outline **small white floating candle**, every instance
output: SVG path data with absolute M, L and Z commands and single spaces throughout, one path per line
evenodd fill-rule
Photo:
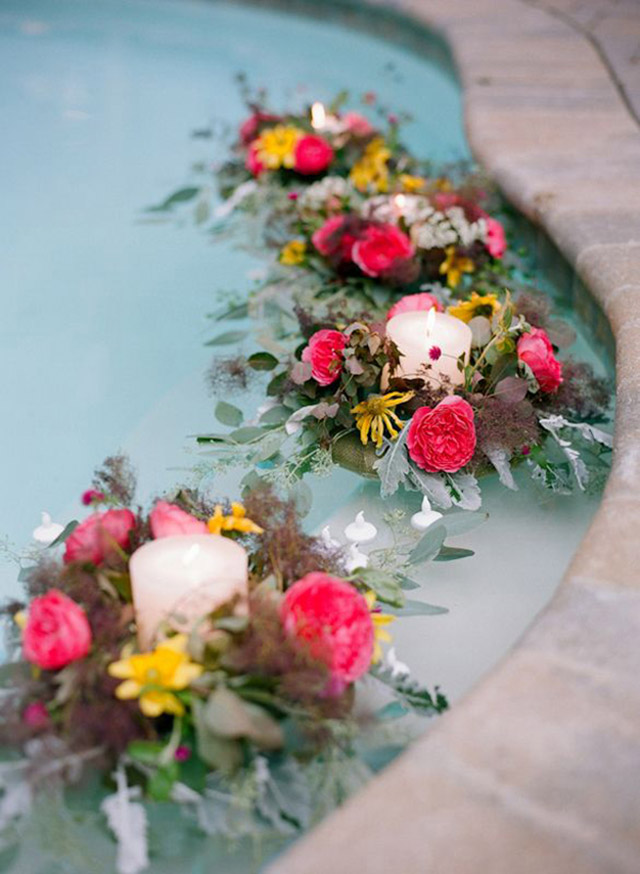
M 32 534 L 33 538 L 38 542 L 46 546 L 50 545 L 64 530 L 64 526 L 58 523 L 53 522 L 49 513 L 43 511 L 41 514 L 41 524 L 35 528 Z
M 437 511 L 431 509 L 429 498 L 425 496 L 422 501 L 421 510 L 411 517 L 410 523 L 413 528 L 419 531 L 424 531 L 440 519 L 441 519 L 443 514 Z
M 457 368 L 458 357 L 463 356 L 465 363 L 468 362 L 472 338 L 472 333 L 467 324 L 459 319 L 431 308 L 428 312 L 424 311 L 402 313 L 390 319 L 386 327 L 387 336 L 396 344 L 401 355 L 399 365 L 392 374 L 384 373 L 383 378 L 383 390 L 387 388 L 389 376 L 412 378 L 422 378 L 428 384 L 434 387 L 440 387 L 443 383 L 454 386 L 464 383 L 464 374 Z
M 346 538 L 353 543 L 363 543 L 371 541 L 377 536 L 377 529 L 373 524 L 366 521 L 364 517 L 364 512 L 362 511 L 356 515 L 355 520 L 346 527 L 344 531 Z
M 359 568 L 367 568 L 369 560 L 368 556 L 360 551 L 357 543 L 353 543 L 349 546 L 345 563 L 345 567 L 348 573 L 352 573 Z
M 246 601 L 248 590 L 248 561 L 246 552 L 238 543 L 220 535 L 204 534 L 165 537 L 146 543 L 131 556 L 130 567 L 133 600 L 138 628 L 138 641 L 142 651 L 151 648 L 157 630 L 164 621 L 172 621 L 181 630 L 188 631 L 198 619 L 238 596 L 242 602 Z
M 314 130 L 321 130 L 325 127 L 326 121 L 326 111 L 324 105 L 319 101 L 313 103 L 311 110 L 311 124 Z
M 322 528 L 321 535 L 320 535 L 323 543 L 329 548 L 335 549 L 340 548 L 342 544 L 338 541 L 333 538 L 331 534 L 330 528 L 328 525 Z

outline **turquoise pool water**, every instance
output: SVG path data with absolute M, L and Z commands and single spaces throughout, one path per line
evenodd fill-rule
M 63 523 L 83 512 L 79 498 L 101 458 L 118 450 L 128 451 L 138 470 L 142 500 L 188 476 L 189 469 L 200 457 L 186 435 L 213 430 L 214 404 L 204 379 L 211 352 L 202 344 L 214 333 L 204 314 L 215 309 L 219 288 L 245 290 L 255 262 L 223 241 L 214 244 L 189 221 L 148 224 L 142 210 L 188 180 L 191 163 L 219 158 L 211 141 L 190 138 L 190 132 L 214 122 L 235 126 L 244 114 L 233 76 L 245 71 L 254 84 L 268 84 L 276 105 L 328 98 L 347 85 L 356 97 L 373 88 L 385 104 L 415 113 L 405 138 L 414 152 L 444 161 L 469 157 L 462 126 L 460 92 L 449 69 L 427 53 L 423 58 L 380 40 L 333 24 L 229 3 L 143 0 L 5 0 L 0 6 L 1 99 L 4 117 L 0 156 L 3 202 L 0 238 L 3 313 L 0 345 L 2 430 L 0 530 L 20 549 L 27 543 L 43 509 Z M 482 485 L 490 522 L 458 540 L 477 551 L 470 561 L 430 565 L 412 596 L 449 608 L 447 615 L 408 619 L 394 629 L 396 652 L 426 683 L 439 683 L 454 701 L 503 655 L 550 598 L 597 505 L 598 497 L 565 498 L 541 494 L 520 474 L 521 491 L 509 494 L 492 479 Z M 310 525 L 330 524 L 336 536 L 361 508 L 383 529 L 382 515 L 390 508 L 377 501 L 375 487 L 342 470 L 310 482 L 315 493 Z M 581 333 L 574 351 L 605 370 L 606 362 Z M 1 564 L 0 593 L 18 592 L 14 565 Z M 215 479 L 216 492 L 234 494 L 241 473 L 231 471 Z M 168 871 L 176 870 L 178 846 L 162 849 Z M 391 504 L 408 512 L 418 508 L 414 495 Z M 242 401 L 248 410 L 257 402 L 258 392 Z M 204 858 L 185 871 L 206 871 Z M 101 847 L 107 859 L 112 847 L 105 837 Z M 557 295 L 549 276 L 541 283 Z

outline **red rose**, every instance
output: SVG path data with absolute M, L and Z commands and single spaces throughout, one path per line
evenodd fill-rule
M 562 370 L 562 364 L 555 358 L 552 345 L 545 331 L 539 328 L 533 327 L 530 332 L 521 336 L 517 344 L 517 354 L 519 359 L 529 366 L 543 392 L 555 392 L 563 381 Z
M 294 171 L 304 175 L 315 175 L 324 171 L 331 163 L 334 157 L 334 151 L 330 144 L 323 138 L 316 135 L 310 134 L 303 136 L 297 141 L 294 152 Z
M 248 150 L 245 162 L 245 167 L 253 176 L 258 177 L 266 169 L 264 165 L 261 161 L 258 155 L 258 150 L 255 144 L 252 143 Z
M 392 224 L 370 224 L 352 248 L 352 259 L 367 276 L 376 277 L 388 274 L 398 267 L 401 262 L 405 262 L 414 255 L 414 248 L 408 236 Z
M 368 670 L 373 657 L 375 637 L 372 619 L 366 600 L 351 584 L 320 572 L 312 572 L 293 584 L 285 594 L 280 610 L 281 620 L 286 631 L 294 637 L 307 645 L 312 655 L 326 664 L 330 672 L 330 681 L 325 694 L 333 696 L 340 695 L 350 683 L 354 682 Z
M 72 662 L 85 657 L 90 650 L 92 638 L 91 631 L 86 615 L 80 606 L 58 590 L 52 589 L 42 596 L 34 599 L 30 604 L 28 618 L 23 634 L 23 653 L 26 660 L 46 670 L 57 670 Z
M 208 530 L 206 523 L 189 514 L 176 505 L 163 501 L 158 501 L 150 514 L 149 518 L 152 536 L 156 539 L 171 536 L 199 534 L 206 534 Z
M 357 239 L 356 234 L 351 231 L 352 222 L 345 216 L 339 215 L 328 219 L 312 236 L 312 241 L 317 251 L 324 256 L 337 263 L 351 261 L 353 247 Z
M 435 408 L 423 407 L 417 410 L 410 423 L 407 441 L 410 457 L 421 468 L 430 473 L 442 471 L 453 473 L 464 467 L 471 459 L 475 451 L 476 439 L 473 410 L 469 403 L 460 397 L 452 395 L 441 401 Z
M 129 545 L 129 536 L 136 523 L 135 515 L 128 509 L 112 509 L 101 513 L 99 512 L 90 516 L 77 526 L 67 540 L 64 558 L 65 563 L 76 562 L 90 562 L 98 566 L 117 546 L 125 550 Z
M 346 337 L 338 330 L 322 329 L 313 334 L 302 354 L 302 360 L 311 364 L 313 378 L 322 386 L 330 385 L 340 376 L 343 364 L 343 350 L 347 342 Z
M 443 307 L 436 297 L 426 292 L 403 296 L 389 310 L 387 314 L 387 321 L 397 315 L 408 312 L 421 311 L 428 311 L 434 307 L 438 312 L 443 312 Z

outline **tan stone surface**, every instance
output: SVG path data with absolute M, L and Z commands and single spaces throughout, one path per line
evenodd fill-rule
M 640 3 L 635 0 L 405 0 L 394 5 L 441 31 L 451 44 L 465 89 L 467 129 L 472 148 L 516 205 L 545 228 L 606 312 L 617 341 L 617 402 L 614 465 L 603 503 L 557 594 L 512 653 L 426 735 L 370 785 L 270 868 L 271 874 L 486 874 L 637 874 L 640 870 L 640 455 L 640 136 L 636 107 L 640 109 Z

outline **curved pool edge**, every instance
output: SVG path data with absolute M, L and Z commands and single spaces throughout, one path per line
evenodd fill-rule
M 606 314 L 616 342 L 617 402 L 613 469 L 600 508 L 557 593 L 520 642 L 471 693 L 379 777 L 269 868 L 272 874 L 350 873 L 356 864 L 365 874 L 440 874 L 514 874 L 608 874 L 637 871 L 640 854 L 640 698 L 640 438 L 640 317 L 633 308 L 640 295 L 640 194 L 631 182 L 640 170 L 640 131 L 612 59 L 585 26 L 585 14 L 571 22 L 569 0 L 548 0 L 548 10 L 525 0 L 403 0 L 392 8 L 443 34 L 452 48 L 464 88 L 467 132 L 474 153 L 515 205 L 549 235 Z M 640 29 L 639 17 L 628 7 L 629 25 Z M 624 4 L 616 21 L 624 32 Z

